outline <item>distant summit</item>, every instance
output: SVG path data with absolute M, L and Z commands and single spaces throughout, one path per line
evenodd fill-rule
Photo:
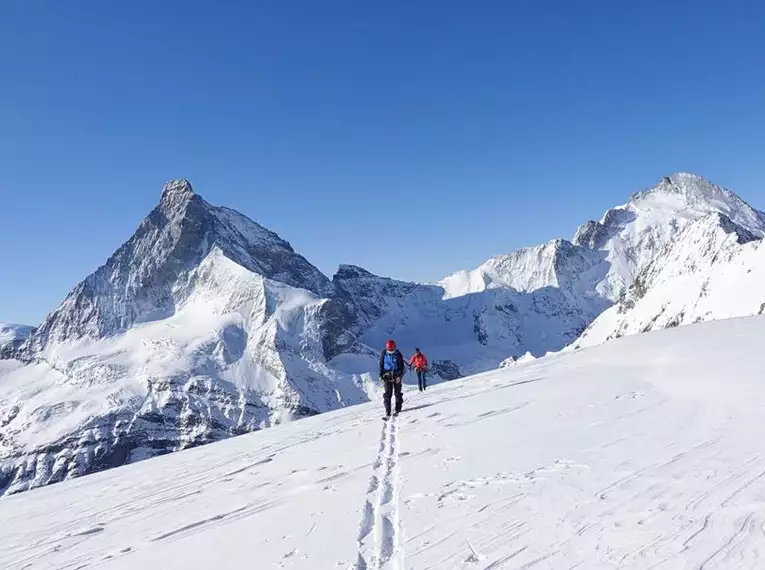
M 734 223 L 757 236 L 765 235 L 765 214 L 752 208 L 735 194 L 710 183 L 700 176 L 687 173 L 677 173 L 661 179 L 656 186 L 634 194 L 627 204 L 608 210 L 599 222 L 590 220 L 578 228 L 572 241 L 554 240 L 542 246 L 522 249 L 510 254 L 495 257 L 474 270 L 455 273 L 440 282 L 449 298 L 478 292 L 497 287 L 509 287 L 521 291 L 537 290 L 543 287 L 559 287 L 568 291 L 578 302 L 584 301 L 586 306 L 580 308 L 598 313 L 621 296 L 634 279 L 680 232 L 687 223 L 711 213 L 723 214 Z
M 99 269 L 74 288 L 63 304 L 47 318 L 24 347 L 31 354 L 43 350 L 53 343 L 85 337 L 93 339 L 105 338 L 125 330 L 137 323 L 151 321 L 173 315 L 177 304 L 183 300 L 190 272 L 216 249 L 226 258 L 250 271 L 292 286 L 306 289 L 318 295 L 329 294 L 332 289 L 330 282 L 321 272 L 293 250 L 289 243 L 236 211 L 212 206 L 194 192 L 189 181 L 182 180 L 166 183 L 159 203 L 141 224 L 135 234 Z

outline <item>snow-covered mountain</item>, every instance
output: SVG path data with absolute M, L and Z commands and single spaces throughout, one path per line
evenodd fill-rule
M 380 420 L 380 402 L 364 404 L 0 500 L 0 567 L 8 570 L 85 569 L 126 570 L 153 568 L 165 570 L 252 569 L 318 570 L 403 569 L 463 570 L 656 569 L 756 569 L 765 567 L 765 446 L 759 436 L 762 424 L 765 317 L 693 325 L 641 335 L 436 386 L 423 394 L 409 394 L 403 415 L 389 423 Z
M 431 383 L 495 367 L 511 352 L 562 347 L 590 322 L 569 308 L 564 293 L 552 287 L 531 292 L 497 289 L 483 295 L 446 299 L 442 287 L 402 282 L 376 276 L 358 267 L 342 266 L 331 281 L 295 251 L 286 241 L 238 213 L 206 203 L 185 180 L 167 184 L 160 201 L 134 234 L 104 265 L 78 285 L 29 338 L 9 354 L 0 369 L 0 492 L 12 493 L 96 471 L 369 400 L 380 389 L 371 381 L 376 375 L 378 350 L 391 335 L 406 353 L 422 343 L 431 363 Z
M 6 323 L 0 322 L 0 355 L 5 351 L 9 353 L 16 348 L 30 336 L 34 330 L 34 328 L 30 326 Z
M 556 240 L 542 246 L 528 248 L 493 258 L 474 270 L 455 273 L 440 282 L 450 298 L 497 288 L 510 288 L 527 292 L 553 286 L 569 293 L 583 309 L 589 309 L 597 314 L 620 297 L 642 271 L 674 241 L 688 223 L 710 214 L 719 213 L 759 238 L 765 235 L 765 213 L 754 209 L 733 193 L 717 186 L 694 174 L 678 173 L 664 178 L 654 187 L 634 194 L 626 204 L 607 211 L 600 221 L 589 221 L 579 227 L 572 241 Z
M 610 301 L 616 301 L 633 282 L 636 276 L 657 258 L 677 238 L 688 223 L 710 214 L 721 213 L 736 224 L 758 237 L 765 235 L 765 214 L 753 208 L 733 193 L 711 183 L 699 176 L 686 173 L 679 173 L 662 179 L 656 186 L 633 195 L 626 205 L 609 210 L 599 222 L 590 221 L 580 227 L 574 238 L 574 243 L 600 252 L 603 257 L 599 278 L 594 283 L 596 292 Z
M 752 294 L 737 295 L 738 288 L 745 282 L 728 280 L 714 288 L 712 283 L 689 290 L 687 281 L 677 278 L 692 272 L 699 279 L 702 267 L 708 268 L 702 282 L 715 281 L 736 271 L 735 266 L 752 279 L 758 272 L 753 258 L 738 257 L 731 267 L 722 269 L 726 248 L 742 243 L 755 242 L 749 249 L 758 251 L 765 231 L 765 214 L 751 207 L 736 195 L 693 174 L 679 173 L 664 178 L 654 187 L 634 194 L 626 204 L 607 211 L 600 221 L 588 221 L 578 229 L 572 241 L 557 240 L 544 245 L 493 258 L 475 270 L 456 273 L 440 282 L 449 298 L 496 290 L 538 291 L 549 286 L 562 294 L 570 310 L 581 315 L 583 320 L 595 320 L 580 339 L 570 338 L 574 345 L 597 344 L 619 335 L 715 318 L 756 314 L 761 305 L 750 299 Z M 647 289 L 654 292 L 640 308 L 632 310 L 636 297 L 642 297 Z M 515 352 L 508 362 L 524 353 Z M 550 346 L 549 350 L 558 350 L 560 346 Z
M 84 337 L 98 339 L 114 335 L 137 323 L 154 321 L 171 315 L 197 289 L 199 276 L 195 271 L 214 251 L 219 259 L 228 259 L 252 273 L 297 288 L 305 289 L 318 296 L 325 296 L 332 288 L 326 277 L 276 235 L 233 210 L 211 206 L 195 193 L 187 181 L 174 181 L 165 186 L 159 205 L 146 218 L 133 236 L 105 264 L 76 287 L 57 310 L 48 316 L 25 347 L 30 354 L 55 346 L 57 342 L 77 340 Z
M 576 338 L 598 313 L 582 309 L 578 299 L 561 287 L 547 286 L 527 291 L 519 291 L 509 287 L 496 287 L 478 294 L 450 296 L 444 287 L 437 285 L 420 285 L 379 277 L 357 267 L 342 266 L 333 281 L 341 297 L 347 299 L 348 311 L 357 317 L 353 332 L 367 346 L 383 346 L 386 338 L 392 337 L 409 350 L 421 346 L 438 370 L 453 370 L 455 374 L 441 373 L 442 378 L 484 371 L 496 367 L 510 354 L 524 354 L 527 350 L 540 355 L 552 350 L 558 350 Z
M 700 218 L 688 224 L 676 239 L 641 272 L 617 304 L 600 315 L 574 344 L 573 348 L 589 346 L 627 335 L 711 320 L 754 315 L 765 313 L 765 242 L 748 230 L 736 224 L 723 214 L 715 213 Z
M 761 238 L 765 233 L 765 216 L 732 193 L 691 174 L 674 174 L 579 229 L 571 241 L 560 239 L 493 258 L 475 270 L 456 273 L 431 286 L 379 277 L 359 267 L 344 264 L 330 280 L 278 236 L 235 211 L 206 203 L 185 180 L 166 185 L 159 203 L 134 234 L 101 268 L 81 282 L 26 340 L 6 344 L 0 359 L 0 493 L 11 493 L 377 398 L 375 382 L 378 350 L 392 336 L 405 354 L 420 346 L 431 362 L 431 383 L 519 363 L 571 346 L 587 330 L 577 346 L 635 332 L 700 320 L 758 312 L 764 300 L 755 293 L 739 295 L 739 284 L 747 278 L 756 292 Z
M 194 193 L 187 181 L 168 183 L 159 202 L 132 237 L 101 268 L 81 282 L 0 368 L 0 491 L 14 492 L 94 471 L 368 400 L 367 386 L 361 376 L 339 373 L 326 362 L 355 340 L 345 329 L 345 304 L 330 298 L 334 288 L 327 278 L 276 235 L 234 211 L 210 205 Z

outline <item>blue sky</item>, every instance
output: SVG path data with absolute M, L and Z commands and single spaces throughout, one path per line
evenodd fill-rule
M 278 233 L 329 275 L 339 263 L 356 263 L 382 275 L 431 281 L 455 270 L 473 267 L 492 255 L 572 234 L 577 226 L 673 171 L 693 171 L 736 191 L 754 205 L 765 209 L 765 39 L 763 2 L 483 1 L 360 2 L 312 1 L 209 2 L 195 1 L 72 2 L 11 0 L 0 4 L 0 226 L 0 320 L 36 324 L 127 238 L 156 203 L 164 181 L 185 176 L 208 201 L 236 208 Z

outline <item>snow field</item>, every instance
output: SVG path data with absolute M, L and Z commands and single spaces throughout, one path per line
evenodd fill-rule
M 765 319 L 757 317 L 696 325 L 631 337 L 432 387 L 423 394 L 408 392 L 401 416 L 384 423 L 380 401 L 335 411 L 266 430 L 0 499 L 0 567 L 11 569 L 96 568 L 109 570 L 147 567 L 167 569 L 249 568 L 422 570 L 427 569 L 721 569 L 762 567 L 765 549 L 765 445 L 759 435 L 765 403 L 765 355 L 760 347 L 765 331 Z

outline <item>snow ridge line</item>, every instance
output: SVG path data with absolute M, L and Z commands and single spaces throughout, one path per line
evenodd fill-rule
M 358 541 L 358 556 L 354 570 L 403 570 L 403 542 L 400 537 L 400 517 L 398 505 L 399 494 L 398 483 L 399 460 L 398 443 L 398 420 L 394 418 L 383 424 L 377 458 L 373 464 L 373 474 L 369 481 L 360 527 Z

